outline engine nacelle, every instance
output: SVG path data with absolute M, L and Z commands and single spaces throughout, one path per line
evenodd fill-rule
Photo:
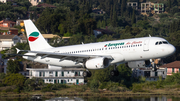
M 151 64 L 150 60 L 146 60 L 144 61 L 136 61 L 128 62 L 127 64 L 129 68 L 146 68 L 151 66 Z
M 86 68 L 89 69 L 101 69 L 105 68 L 109 66 L 109 59 L 104 57 L 96 57 L 98 58 L 93 58 L 86 61 L 85 64 Z

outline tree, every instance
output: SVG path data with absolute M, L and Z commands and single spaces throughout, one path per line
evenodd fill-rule
M 107 69 L 97 70 L 95 71 L 94 78 L 93 79 L 97 80 L 102 83 L 102 82 L 106 82 L 110 80 L 110 71 L 108 69 L 110 68 L 105 68 Z
M 22 87 L 24 84 L 24 82 L 26 79 L 24 76 L 18 73 L 15 74 L 15 73 L 8 75 L 3 79 L 3 83 L 10 86 L 13 85 L 17 85 L 15 86 Z
M 31 79 L 27 79 L 24 84 L 25 87 L 23 88 L 27 91 L 35 90 L 38 86 L 39 87 L 42 89 L 42 87 L 44 84 L 43 80 L 39 78 L 33 78 Z
M 98 91 L 99 84 L 97 80 L 93 79 L 90 84 L 90 89 L 95 92 Z
M 133 13 L 131 22 L 132 26 L 135 22 L 135 12 L 133 8 Z
M 7 72 L 10 73 L 18 73 L 21 69 L 20 70 L 20 65 L 19 61 L 10 59 L 7 64 Z

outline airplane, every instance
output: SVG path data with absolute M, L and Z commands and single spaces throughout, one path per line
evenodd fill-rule
M 175 52 L 176 48 L 166 40 L 162 38 L 158 37 L 147 37 L 137 38 L 118 40 L 101 42 L 84 44 L 66 46 L 58 47 L 53 47 L 49 45 L 40 32 L 36 27 L 31 20 L 24 20 L 25 28 L 27 35 L 28 43 L 29 41 L 30 50 L 21 50 L 17 49 L 17 55 L 21 52 L 25 52 L 27 53 L 23 54 L 23 58 L 29 60 L 54 66 L 60 66 L 66 68 L 77 68 L 81 67 L 85 68 L 86 71 L 83 72 L 83 76 L 86 77 L 91 77 L 91 72 L 87 69 L 102 69 L 106 68 L 110 65 L 114 65 L 114 70 L 110 71 L 112 76 L 116 76 L 118 73 L 117 69 L 117 65 L 124 63 L 140 61 L 144 61 L 150 59 L 161 58 L 166 57 L 171 55 Z M 134 67 L 129 67 L 132 68 Z

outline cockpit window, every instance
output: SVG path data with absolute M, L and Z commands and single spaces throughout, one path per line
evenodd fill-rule
M 168 44 L 168 42 L 166 41 L 159 41 L 155 43 L 155 45 Z
M 168 42 L 167 41 L 163 41 L 163 44 L 168 44 Z
M 156 42 L 155 45 L 158 45 L 158 42 Z

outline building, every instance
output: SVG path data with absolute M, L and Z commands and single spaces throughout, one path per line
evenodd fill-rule
M 43 4 L 38 4 L 37 7 L 41 7 L 46 8 L 47 7 L 51 8 L 55 8 L 57 7 L 46 3 L 41 3 Z
M 0 0 L 0 2 L 4 3 L 12 1 L 15 1 L 13 0 Z
M 83 70 L 85 69 L 81 68 L 67 68 L 55 67 L 57 68 L 43 69 L 45 68 L 41 69 L 38 69 L 26 68 L 26 70 L 29 70 L 29 76 L 28 76 L 30 79 L 34 77 L 38 78 L 42 78 L 45 84 L 46 83 L 51 83 L 55 84 L 53 83 L 69 84 L 84 84 L 84 78 L 82 74 L 83 74 Z
M 9 49 L 13 46 L 14 46 L 19 42 L 21 42 L 21 38 L 16 35 L 0 35 L 0 51 L 7 49 Z
M 20 43 L 27 43 L 27 38 L 24 34 L 19 36 L 21 40 L 20 39 Z
M 57 35 L 51 34 L 42 34 L 42 35 L 45 39 L 46 41 L 50 43 L 50 42 L 54 42 L 57 41 L 58 44 L 61 40 L 61 37 Z M 71 37 L 62 37 L 62 39 L 67 40 Z M 53 37 L 54 38 L 59 38 L 56 40 L 55 39 L 52 41 Z
M 164 69 L 157 69 L 157 71 L 154 71 L 150 68 L 141 68 L 139 69 L 134 69 L 133 71 L 133 75 L 132 73 L 133 77 L 138 77 L 142 76 L 146 78 L 146 81 L 156 81 L 160 78 L 158 77 L 161 76 L 163 80 L 164 79 L 166 78 L 166 70 Z
M 93 30 L 95 37 L 96 37 L 102 34 L 106 34 L 111 35 L 115 33 L 116 32 L 113 32 L 107 29 L 107 26 L 106 29 L 97 29 Z
M 129 6 L 137 10 L 138 10 L 138 3 L 136 2 L 127 2 L 127 6 Z
M 166 69 L 167 75 L 172 75 L 172 73 L 176 73 L 180 72 L 180 61 L 175 61 L 161 66 L 159 67 L 162 68 Z
M 1 21 L 0 22 L 0 27 L 13 27 L 16 23 L 12 21 L 7 20 L 3 20 Z
M 164 12 L 164 4 L 162 3 L 157 3 L 147 2 L 145 3 L 141 3 L 141 14 L 146 15 L 148 13 L 156 14 L 154 13 L 159 14 L 163 12 Z
M 93 13 L 98 14 L 105 14 L 107 12 L 103 11 L 103 9 L 100 9 L 94 8 L 92 10 Z
M 145 14 L 149 12 L 150 14 L 151 10 L 151 2 L 147 2 L 145 3 L 141 3 L 141 13 L 145 13 Z
M 38 5 L 40 2 L 44 2 L 44 0 L 29 0 L 30 3 L 34 6 Z
M 9 27 L 0 27 L 0 35 L 18 35 L 18 29 L 17 28 Z

